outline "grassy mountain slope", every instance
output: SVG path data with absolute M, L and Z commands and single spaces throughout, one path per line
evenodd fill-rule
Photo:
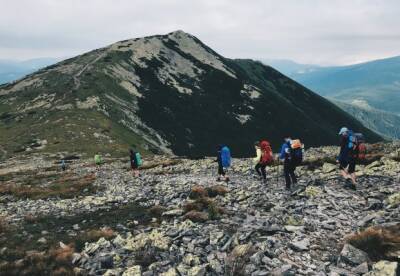
M 373 107 L 364 106 L 357 104 L 351 104 L 339 101 L 332 101 L 345 111 L 352 115 L 370 129 L 388 138 L 400 139 L 400 116 L 392 113 L 386 112 L 372 108 Z
M 372 107 L 389 112 L 400 114 L 400 56 L 348 66 L 336 67 L 322 67 L 313 71 L 299 74 L 292 74 L 291 77 L 300 83 L 321 95 L 342 101 L 363 100 L 367 101 Z
M 128 146 L 133 146 L 145 151 L 171 153 L 194 156 L 213 154 L 218 143 L 225 143 L 231 146 L 234 155 L 241 156 L 251 154 L 253 141 L 266 136 L 277 149 L 283 135 L 289 133 L 304 140 L 306 144 L 316 146 L 336 143 L 338 127 L 346 125 L 365 133 L 371 141 L 380 140 L 379 136 L 365 128 L 355 119 L 334 105 L 271 68 L 250 60 L 230 60 L 219 55 L 196 38 L 180 30 L 169 34 L 122 41 L 42 69 L 13 84 L 0 86 L 0 135 L 3 157 L 23 149 L 38 150 L 37 146 L 32 148 L 33 141 L 47 140 L 47 144 L 40 143 L 39 149 L 54 151 L 82 151 L 90 153 L 98 150 L 115 154 L 125 154 Z

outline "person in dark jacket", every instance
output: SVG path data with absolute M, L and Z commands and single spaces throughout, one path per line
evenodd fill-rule
M 135 177 L 137 177 L 139 176 L 139 172 L 138 167 L 139 167 L 137 163 L 136 156 L 136 152 L 132 149 L 129 150 L 130 158 L 130 162 L 132 173 Z
M 284 163 L 284 167 L 283 165 L 285 178 L 286 186 L 286 190 L 290 190 L 292 186 L 293 185 L 297 184 L 297 178 L 295 174 L 296 164 L 292 161 L 291 154 L 291 139 L 288 135 L 288 137 L 284 138 L 284 142 L 282 145 L 279 157 Z
M 339 132 L 340 140 L 340 150 L 339 155 L 337 159 L 341 173 L 341 174 L 351 188 L 355 190 L 356 188 L 356 177 L 355 172 L 356 164 L 356 160 L 355 156 L 357 155 L 352 148 L 349 147 L 349 129 L 345 127 L 342 127 Z M 351 181 L 351 185 L 347 182 Z

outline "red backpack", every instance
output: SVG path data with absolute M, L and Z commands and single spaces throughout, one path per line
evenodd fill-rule
M 357 147 L 358 152 L 357 157 L 359 160 L 363 160 L 366 159 L 366 155 L 367 151 L 366 146 L 364 143 L 359 143 Z
M 273 156 L 271 147 L 269 142 L 265 140 L 260 142 L 261 154 L 261 158 L 260 163 L 264 165 L 267 165 L 273 162 Z

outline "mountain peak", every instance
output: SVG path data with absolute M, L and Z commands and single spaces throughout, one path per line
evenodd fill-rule
M 192 35 L 182 30 L 175 30 L 177 31 L 173 31 L 169 33 L 168 34 L 168 35 L 177 36 L 192 36 Z

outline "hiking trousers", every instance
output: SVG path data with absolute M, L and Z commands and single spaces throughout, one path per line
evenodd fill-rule
M 225 176 L 225 171 L 222 165 L 222 164 L 219 163 L 218 166 L 218 174 L 221 175 Z
M 259 176 L 262 176 L 265 181 L 266 179 L 266 165 L 260 164 L 262 163 L 257 163 L 255 167 L 255 170 Z
M 297 178 L 295 174 L 295 172 L 296 166 L 290 162 L 286 160 L 285 159 L 284 166 L 284 172 L 286 184 L 286 189 L 290 189 L 292 184 L 296 184 L 297 182 Z

